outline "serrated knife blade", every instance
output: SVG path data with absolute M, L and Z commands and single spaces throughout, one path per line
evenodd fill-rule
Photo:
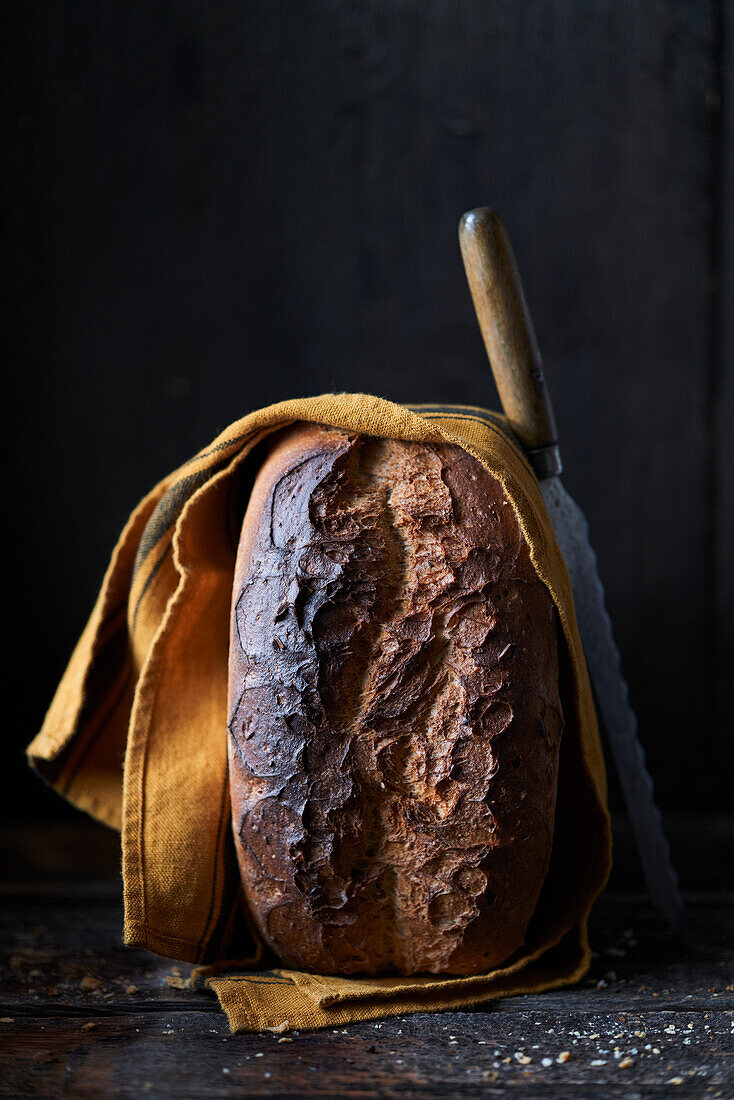
M 685 911 L 658 808 L 655 802 L 653 786 L 637 731 L 637 720 L 629 701 L 628 687 L 621 671 L 621 656 L 614 638 L 611 620 L 606 608 L 604 589 L 598 572 L 596 556 L 589 539 L 588 526 L 584 514 L 566 490 L 558 476 L 552 476 L 540 481 L 541 493 L 553 525 L 555 535 L 570 576 L 578 626 L 600 719 L 606 732 L 636 840 L 647 885 L 653 902 L 658 911 L 687 943 L 690 939 L 685 917 Z
M 458 227 L 461 251 L 482 335 L 505 414 L 533 466 L 571 581 L 577 620 L 599 716 L 608 738 L 651 898 L 658 911 L 686 943 L 690 942 L 683 903 L 637 730 L 637 721 L 631 706 L 594 553 L 590 543 L 586 518 L 560 482 L 561 462 L 555 421 L 532 322 L 509 239 L 500 217 L 487 207 L 465 213 Z

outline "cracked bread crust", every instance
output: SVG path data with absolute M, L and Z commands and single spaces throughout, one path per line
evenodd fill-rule
M 535 572 L 515 514 L 498 482 L 462 447 L 379 439 L 315 425 L 297 424 L 277 434 L 257 477 L 242 528 L 235 572 L 229 666 L 229 748 L 233 830 L 245 895 L 263 939 L 286 965 L 322 974 L 480 974 L 507 960 L 522 943 L 550 862 L 563 715 L 559 696 L 556 611 L 549 593 Z

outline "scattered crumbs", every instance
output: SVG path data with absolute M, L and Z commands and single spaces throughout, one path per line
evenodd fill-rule
M 634 1060 L 630 1057 L 624 1057 L 619 1063 L 619 1068 L 628 1068 L 634 1065 Z
M 80 980 L 79 985 L 82 992 L 92 992 L 101 988 L 102 982 L 97 978 L 91 975 L 85 975 Z
M 230 1070 L 226 1067 L 222 1069 L 222 1073 L 225 1074 L 229 1074 Z
M 599 1033 L 593 1033 L 589 1035 L 589 1039 L 591 1040 L 595 1040 L 600 1038 L 600 1037 Z
M 93 1021 L 89 1021 L 81 1025 L 80 1031 L 90 1031 L 98 1025 Z
M 636 1037 L 641 1038 L 645 1038 L 646 1036 L 646 1031 L 634 1031 L 633 1033 Z
M 596 1067 L 603 1066 L 607 1064 L 605 1060 L 594 1059 L 590 1063 L 591 1067 Z
M 288 1030 L 289 1030 L 289 1022 L 286 1018 L 279 1023 L 271 1027 L 264 1029 L 275 1034 L 281 1034 Z
M 294 1040 L 288 1037 L 282 1037 L 278 1039 L 278 1043 L 290 1043 Z
M 170 987 L 179 990 L 186 990 L 190 988 L 189 981 L 178 974 L 174 973 L 166 976 L 166 984 Z
M 684 1083 L 684 1078 L 680 1076 L 676 1076 L 669 1079 L 666 1083 L 676 1085 L 680 1085 Z
M 664 1028 L 664 1032 L 668 1034 L 672 1034 L 676 1033 L 676 1029 L 675 1025 L 670 1024 L 672 1025 L 669 1025 Z
M 263 1057 L 263 1053 L 261 1052 L 259 1052 L 254 1055 L 256 1058 L 260 1058 Z
M 572 1055 L 570 1051 L 562 1051 L 558 1056 L 556 1060 L 558 1064 L 566 1064 L 572 1059 Z
M 514 1057 L 519 1064 L 526 1065 L 532 1063 L 532 1058 L 522 1052 L 515 1052 Z
M 134 995 L 140 992 L 139 988 L 133 984 L 130 984 L 125 987 L 125 993 L 129 995 Z
M 653 1047 L 652 1052 L 653 1053 L 659 1055 L 661 1052 L 660 1048 L 656 1047 Z
M 506 1064 L 511 1064 L 512 1060 L 510 1057 L 506 1057 L 502 1059 L 502 1063 L 508 1065 Z
M 545 1057 L 541 1061 L 541 1065 L 544 1067 L 548 1067 L 552 1066 L 553 1062 L 552 1058 Z
M 483 1079 L 488 1082 L 495 1082 L 498 1078 L 498 1073 L 495 1071 L 488 1071 L 483 1072 Z
M 596 982 L 595 989 L 603 989 L 607 987 L 607 980 L 601 979 Z

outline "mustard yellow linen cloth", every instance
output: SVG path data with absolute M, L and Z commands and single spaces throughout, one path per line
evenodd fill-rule
M 187 463 L 162 480 L 134 510 L 116 546 L 96 604 L 55 695 L 42 728 L 27 750 L 31 764 L 76 806 L 122 832 L 125 943 L 198 965 L 194 977 L 215 991 L 234 1031 L 273 1027 L 313 1028 L 424 1010 L 466 1006 L 505 995 L 532 992 L 577 981 L 590 965 L 586 919 L 610 869 L 611 845 L 604 766 L 588 676 L 575 619 L 570 583 L 533 471 L 500 415 L 481 409 L 456 406 L 400 406 L 366 394 L 331 394 L 282 402 L 242 417 Z M 348 978 L 320 976 L 272 967 L 259 942 L 243 898 L 231 834 L 227 762 L 227 655 L 232 581 L 240 524 L 265 437 L 294 421 L 312 421 L 378 437 L 460 444 L 501 481 L 527 539 L 533 563 L 556 603 L 565 639 L 562 688 L 566 725 L 562 739 L 556 828 L 550 869 L 524 945 L 505 967 L 474 977 Z

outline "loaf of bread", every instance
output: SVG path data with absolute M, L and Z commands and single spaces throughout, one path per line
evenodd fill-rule
M 246 899 L 265 944 L 288 966 L 329 974 L 480 974 L 505 961 L 522 944 L 548 868 L 553 838 L 559 745 L 563 724 L 559 687 L 556 610 L 549 593 L 535 572 L 516 516 L 498 481 L 461 447 L 372 438 L 307 423 L 277 433 L 256 479 L 243 523 L 234 579 L 229 667 L 229 757 L 234 837 Z

